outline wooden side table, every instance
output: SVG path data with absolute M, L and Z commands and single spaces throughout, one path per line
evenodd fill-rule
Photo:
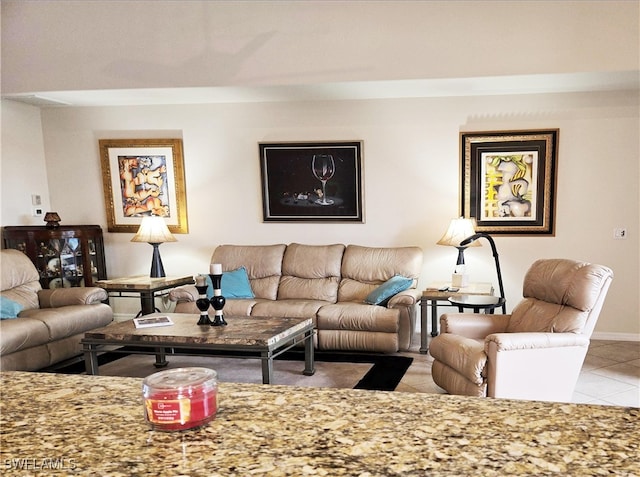
M 141 310 L 138 316 L 150 314 L 155 312 L 155 297 L 158 292 L 180 286 L 194 283 L 193 276 L 171 277 L 152 278 L 148 276 L 133 276 L 114 279 L 96 281 L 95 285 L 104 289 L 110 294 L 115 294 L 115 296 L 130 296 L 131 293 L 140 295 Z
M 428 332 L 427 328 L 428 318 L 428 311 L 430 308 L 431 314 L 431 336 L 434 337 L 438 335 L 438 302 L 445 306 L 453 306 L 449 301 L 449 297 L 458 297 L 464 295 L 487 295 L 492 296 L 494 292 L 492 283 L 470 283 L 468 286 L 460 288 L 455 292 L 442 290 L 451 286 L 451 282 L 435 282 L 428 285 L 423 292 L 420 302 L 421 308 L 421 345 L 419 351 L 424 354 L 428 352 Z

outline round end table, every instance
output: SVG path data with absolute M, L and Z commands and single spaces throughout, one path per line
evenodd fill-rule
M 484 313 L 493 314 L 495 309 L 501 307 L 505 303 L 505 299 L 501 297 L 480 295 L 461 295 L 457 296 L 448 297 L 448 300 L 452 305 L 457 306 L 460 313 L 464 312 L 464 309 L 473 309 L 474 313 L 479 313 L 481 309 L 486 311 Z

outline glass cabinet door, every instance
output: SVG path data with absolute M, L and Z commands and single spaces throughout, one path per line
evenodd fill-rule
M 92 286 L 97 280 L 106 279 L 106 267 L 102 231 L 99 226 L 62 226 L 54 230 L 43 227 L 17 226 L 6 226 L 3 230 L 5 248 L 10 248 L 20 250 L 30 258 L 36 267 L 40 276 L 40 281 L 43 288 L 51 288 Z

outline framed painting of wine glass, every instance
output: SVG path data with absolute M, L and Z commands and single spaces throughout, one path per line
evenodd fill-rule
M 497 234 L 522 235 L 554 235 L 556 168 L 559 129 L 543 130 L 481 132 L 460 132 L 462 168 L 461 201 L 461 216 L 475 219 L 477 223 L 476 231 Z
M 325 142 L 259 143 L 263 205 L 263 220 L 271 222 L 363 222 L 362 183 L 362 141 L 336 141 Z

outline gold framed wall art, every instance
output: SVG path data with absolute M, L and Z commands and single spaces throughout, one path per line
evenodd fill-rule
M 133 233 L 137 231 L 144 216 L 153 215 L 164 217 L 171 233 L 187 233 L 188 229 L 182 139 L 101 139 L 99 143 L 108 231 Z

